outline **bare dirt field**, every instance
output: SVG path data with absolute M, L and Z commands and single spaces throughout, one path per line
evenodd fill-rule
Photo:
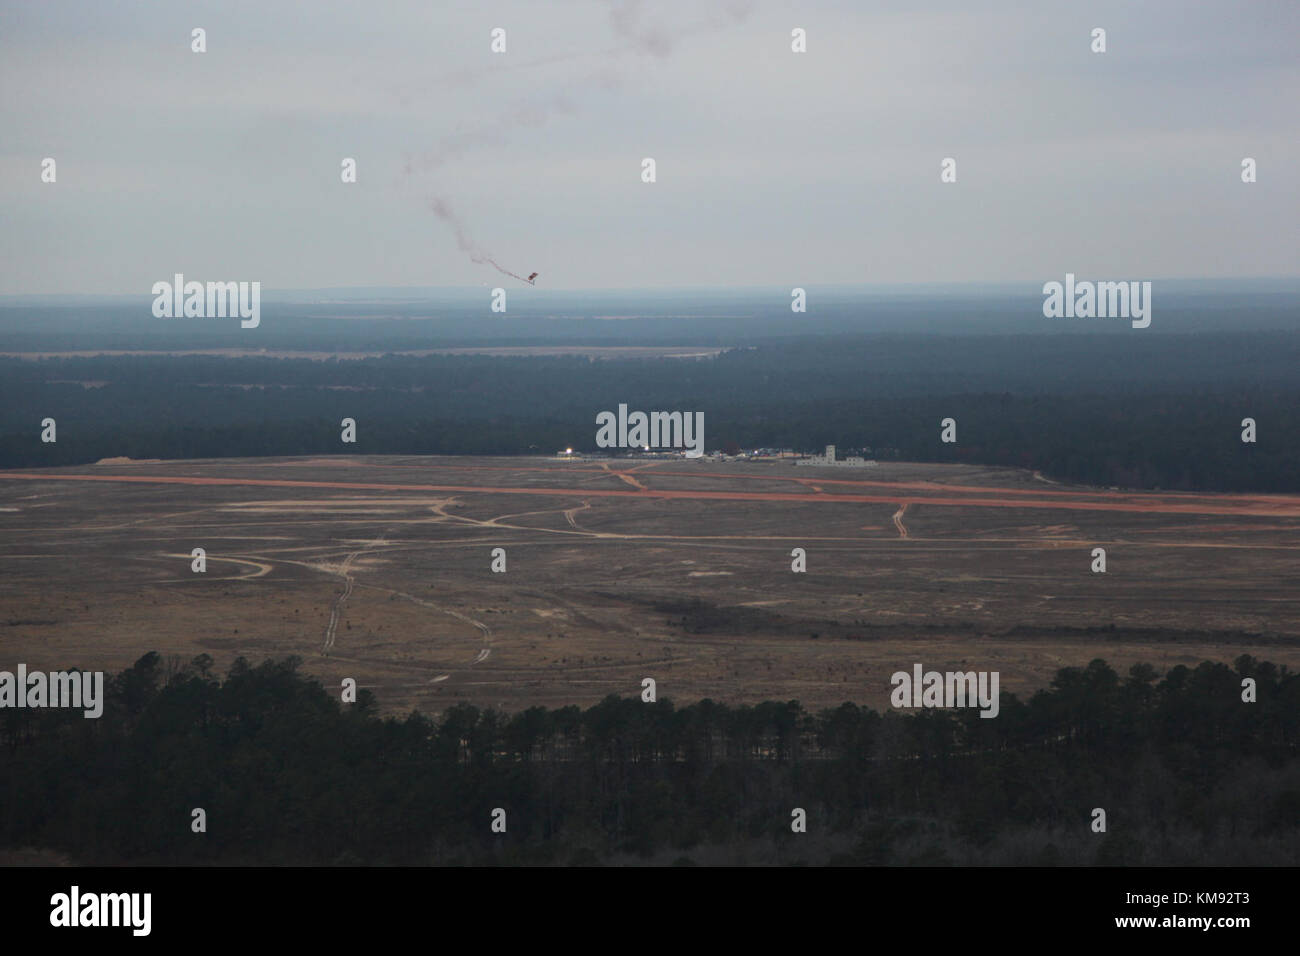
M 1046 482 L 1025 471 L 969 466 L 885 464 L 873 469 L 795 468 L 791 462 L 617 461 L 475 458 L 332 457 L 171 462 L 111 460 L 76 468 L 0 472 L 0 668 L 121 670 L 150 649 L 184 661 L 207 652 L 223 672 L 235 658 L 295 655 L 329 687 L 350 676 L 377 694 L 386 712 L 437 711 L 462 700 L 481 706 L 588 705 L 611 693 L 633 695 L 653 676 L 660 694 L 682 702 L 708 697 L 729 702 L 796 699 L 813 708 L 849 701 L 887 707 L 890 674 L 921 662 L 927 669 L 998 670 L 1003 692 L 1030 695 L 1062 667 L 1104 658 L 1120 669 L 1144 661 L 1158 669 L 1249 654 L 1295 668 L 1300 662 L 1300 496 L 1111 492 Z M 191 572 L 191 549 L 206 549 L 207 573 Z M 791 572 L 793 548 L 806 549 L 807 573 Z M 1106 549 L 1107 573 L 1090 571 L 1096 547 Z M 506 551 L 506 573 L 491 571 L 493 548 Z

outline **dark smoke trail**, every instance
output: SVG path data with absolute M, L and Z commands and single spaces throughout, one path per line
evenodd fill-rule
M 424 156 L 407 160 L 402 171 L 407 181 L 416 173 L 436 168 L 476 148 L 506 145 L 517 128 L 545 126 L 555 114 L 572 114 L 578 111 L 581 94 L 599 90 L 611 92 L 619 88 L 623 81 L 621 72 L 616 66 L 599 70 L 578 78 L 557 91 L 521 104 L 498 115 L 479 127 L 446 137 Z M 708 21 L 691 26 L 669 26 L 645 22 L 643 0 L 608 0 L 611 29 L 623 44 L 613 49 L 583 53 L 563 53 L 526 62 L 519 65 L 527 69 L 588 57 L 624 59 L 628 53 L 645 54 L 664 60 L 669 57 L 680 40 L 743 22 L 753 9 L 753 0 L 726 0 L 722 5 L 723 17 L 713 16 Z M 463 223 L 443 198 L 435 196 L 428 201 L 432 211 L 455 230 L 458 247 L 476 263 L 490 265 L 501 273 L 525 282 L 529 280 L 502 267 L 470 237 Z M 469 82 L 487 70 L 465 72 L 464 81 Z
M 528 283 L 526 278 L 514 273 L 500 265 L 470 237 L 461 220 L 442 197 L 432 197 L 429 201 L 430 208 L 438 217 L 449 224 L 454 230 L 459 248 L 468 254 L 473 262 L 481 264 L 489 264 L 501 273 Z
M 528 282 L 527 279 L 512 272 L 504 268 L 489 257 L 484 257 L 481 259 L 476 259 L 473 261 L 490 264 L 500 272 L 524 282 Z

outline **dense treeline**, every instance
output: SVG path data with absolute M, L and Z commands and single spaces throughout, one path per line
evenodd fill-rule
M 1296 492 L 1300 474 L 1299 335 L 1260 331 L 1241 335 L 1172 336 L 1134 341 L 1111 336 L 967 337 L 808 337 L 724 353 L 710 360 L 604 360 L 446 355 L 338 361 L 195 357 L 129 356 L 29 361 L 0 358 L 0 467 L 35 467 L 92 462 L 103 457 L 190 458 L 320 454 L 546 454 L 566 446 L 595 451 L 595 414 L 626 402 L 632 409 L 704 411 L 707 448 L 774 446 L 811 450 L 830 442 L 880 457 L 1028 466 L 1062 479 L 1094 484 L 1184 490 Z M 358 444 L 342 446 L 338 422 L 346 416 L 358 421 Z M 939 442 L 939 421 L 950 416 L 959 422 L 956 445 Z M 58 422 L 58 443 L 40 442 L 40 421 Z M 1258 442 L 1241 442 L 1242 419 L 1257 422 Z
M 60 851 L 78 863 L 559 863 L 621 861 L 869 863 L 1300 864 L 1300 678 L 1252 658 L 1173 669 L 1161 679 L 1144 664 L 1122 678 L 1102 661 L 1060 671 L 1048 689 L 1023 702 L 1003 693 L 999 717 L 982 720 L 975 709 L 877 713 L 848 703 L 815 715 L 792 702 L 730 707 L 707 700 L 683 707 L 612 696 L 587 710 L 530 708 L 514 715 L 457 704 L 435 720 L 419 713 L 381 720 L 368 693 L 349 706 L 297 672 L 295 659 L 251 666 L 241 658 L 221 680 L 206 655 L 182 667 L 151 653 L 108 682 L 103 717 L 85 720 L 79 712 L 5 709 L 0 716 L 0 846 Z M 807 811 L 808 833 L 791 833 L 791 810 Z M 506 810 L 507 833 L 489 830 L 493 808 Z M 191 832 L 191 809 L 206 810 L 207 832 Z M 1257 703 L 1242 702 L 1242 678 L 1257 681 Z M 1092 833 L 1093 809 L 1107 810 L 1107 833 Z
M 1015 283 L 983 288 L 938 286 L 883 289 L 808 287 L 808 311 L 792 314 L 790 288 L 562 291 L 510 288 L 507 313 L 491 312 L 490 289 L 324 290 L 263 298 L 259 326 L 252 330 L 231 319 L 162 319 L 152 316 L 153 297 L 24 297 L 0 296 L 0 342 L 7 351 L 248 349 L 377 352 L 435 348 L 573 343 L 613 346 L 662 345 L 746 346 L 792 338 L 875 334 L 1030 337 L 1062 335 L 1074 339 L 1113 337 L 1126 349 L 1154 347 L 1157 339 L 1195 334 L 1300 329 L 1300 288 L 1294 280 L 1213 280 L 1208 282 L 1165 280 L 1158 284 L 1152 326 L 1136 331 L 1124 320 L 1046 319 L 1040 283 Z

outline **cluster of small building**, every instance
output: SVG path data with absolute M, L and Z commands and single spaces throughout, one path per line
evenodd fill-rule
M 788 448 L 758 448 L 729 455 L 718 449 L 702 457 L 712 461 L 793 460 L 796 466 L 875 467 L 879 462 L 856 455 L 837 458 L 836 445 L 826 445 L 824 454 L 805 455 Z M 675 459 L 688 457 L 682 449 L 652 449 L 644 448 L 621 450 L 617 457 L 636 459 Z M 581 460 L 616 457 L 608 453 L 585 453 L 566 448 L 555 453 L 558 460 Z
M 737 457 L 744 457 L 758 459 L 771 459 L 775 460 L 788 459 L 799 459 L 803 454 L 788 448 L 776 448 L 766 447 L 754 449 Z
M 571 448 L 556 451 L 556 459 L 566 461 L 621 459 L 652 460 L 668 459 L 673 460 L 705 456 L 694 456 L 687 454 L 685 450 L 678 448 L 651 449 L 647 448 L 635 449 L 619 449 L 615 452 L 603 451 L 585 453 Z
M 865 459 L 860 456 L 849 456 L 843 459 L 836 459 L 836 445 L 830 444 L 825 447 L 824 455 L 814 455 L 799 459 L 795 462 L 796 466 L 823 466 L 846 467 L 877 467 L 877 461 Z

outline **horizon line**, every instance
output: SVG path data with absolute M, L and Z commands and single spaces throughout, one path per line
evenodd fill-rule
M 543 294 L 614 294 L 733 293 L 762 292 L 800 287 L 809 290 L 858 292 L 974 290 L 978 289 L 1035 290 L 1040 283 L 1055 280 L 1055 276 L 1047 278 L 918 282 L 842 282 L 786 284 L 576 287 L 505 287 L 510 291 L 534 290 Z M 485 283 L 478 285 L 445 285 L 427 286 L 405 285 L 353 285 L 310 287 L 272 287 L 263 289 L 263 293 L 279 297 L 298 295 L 326 296 L 332 294 L 384 293 L 391 297 L 401 296 L 420 297 L 442 294 L 466 295 L 497 287 Z M 17 300 L 60 299 L 95 300 L 146 300 L 154 298 L 152 291 L 137 292 L 54 292 L 0 293 L 0 304 Z M 1300 275 L 1258 275 L 1202 278 L 1181 276 L 1153 277 L 1142 281 L 1210 286 L 1249 283 L 1294 283 L 1300 293 Z M 1103 276 L 1099 281 L 1113 281 Z

